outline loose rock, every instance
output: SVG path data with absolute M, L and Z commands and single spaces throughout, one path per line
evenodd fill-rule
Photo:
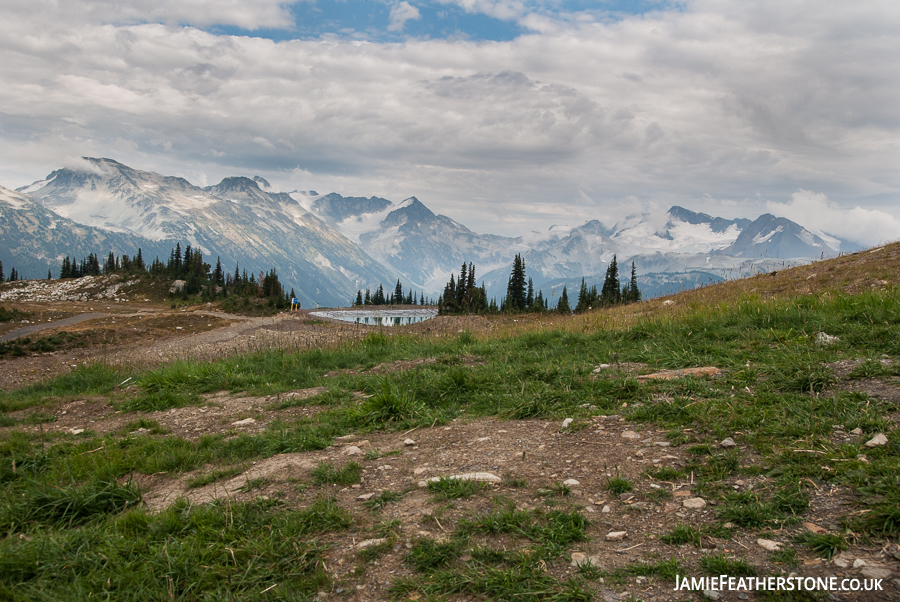
M 465 480 L 470 480 L 484 482 L 501 482 L 501 478 L 491 473 L 485 472 L 476 472 L 472 473 L 466 473 L 448 476 L 438 477 L 433 477 L 427 480 L 430 482 L 437 482 L 442 479 Z
M 564 429 L 568 428 L 573 422 L 574 420 L 571 418 L 565 418 L 562 423 L 561 428 Z
M 699 509 L 704 508 L 707 504 L 705 500 L 696 496 L 695 498 L 689 498 L 684 500 L 682 504 L 684 508 L 693 509 Z
M 608 541 L 615 542 L 624 540 L 627 536 L 627 531 L 612 531 L 607 534 L 605 538 L 607 542 Z
M 731 437 L 729 437 L 720 442 L 720 447 L 728 449 L 728 448 L 732 448 L 736 447 L 736 443 L 734 441 Z
M 359 447 L 355 446 L 349 446 L 340 452 L 344 455 L 352 456 L 363 455 L 362 451 Z
M 866 442 L 865 446 L 872 448 L 885 445 L 889 442 L 887 438 L 883 433 L 879 433 L 870 440 Z
M 772 552 L 776 552 L 781 550 L 781 545 L 777 542 L 770 540 L 760 538 L 762 539 L 757 539 L 756 543 L 761 547 L 766 550 Z

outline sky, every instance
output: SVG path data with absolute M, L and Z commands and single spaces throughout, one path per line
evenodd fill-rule
M 54 169 L 79 166 L 81 156 L 108 157 L 136 168 L 181 176 L 198 185 L 210 185 L 232 175 L 261 175 L 282 191 L 307 190 L 402 200 L 410 196 L 477 231 L 513 235 L 597 219 L 609 225 L 629 214 L 667 210 L 672 204 L 729 218 L 773 213 L 826 233 L 870 246 L 900 238 L 900 5 L 897 1 L 719 0 L 302 0 L 3 0 L 0 15 L 0 185 L 13 189 L 43 178 Z

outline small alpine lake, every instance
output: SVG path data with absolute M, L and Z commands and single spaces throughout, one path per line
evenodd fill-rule
M 366 309 L 364 310 L 340 310 L 312 311 L 309 315 L 322 318 L 326 318 L 355 323 L 366 326 L 401 326 L 413 324 L 434 318 L 439 312 L 435 309 Z

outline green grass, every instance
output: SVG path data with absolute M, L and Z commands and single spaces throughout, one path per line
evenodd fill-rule
M 329 484 L 348 485 L 356 484 L 360 482 L 362 467 L 355 462 L 350 461 L 340 468 L 335 468 L 331 463 L 320 462 L 312 472 L 314 484 L 323 485 Z
M 404 494 L 403 492 L 394 492 L 386 490 L 362 503 L 364 506 L 374 511 L 380 510 L 389 504 L 398 502 L 403 498 Z
M 228 468 L 217 469 L 202 473 L 187 480 L 186 485 L 190 488 L 198 488 L 216 482 L 228 479 L 235 477 L 243 472 L 243 468 L 239 467 L 232 467 Z
M 701 568 L 709 575 L 726 575 L 736 577 L 749 577 L 757 575 L 756 569 L 746 561 L 730 557 L 720 553 L 715 553 L 701 557 L 699 563 Z
M 290 600 L 312 595 L 330 582 L 322 566 L 323 548 L 305 538 L 349 527 L 351 519 L 330 500 L 319 500 L 307 509 L 296 511 L 285 510 L 270 502 L 201 506 L 175 505 L 156 515 L 135 508 L 77 529 L 33 532 L 28 539 L 8 538 L 0 541 L 0 594 L 8 598 L 15 591 L 14 599 L 88 599 L 88 592 L 101 592 L 112 599 L 147 600 L 178 599 L 200 599 L 213 593 L 223 598 L 251 599 L 276 582 L 273 599 Z
M 440 478 L 438 481 L 429 482 L 427 487 L 429 491 L 435 494 L 435 499 L 440 500 L 451 500 L 473 496 L 490 487 L 488 483 L 465 479 Z
M 847 541 L 843 535 L 827 533 L 813 533 L 807 532 L 797 536 L 796 541 L 808 547 L 819 556 L 829 561 L 841 551 L 848 549 Z
M 589 413 L 617 414 L 667 432 L 673 443 L 690 445 L 691 463 L 685 467 L 648 469 L 646 476 L 663 482 L 695 481 L 693 490 L 717 501 L 717 519 L 751 531 L 795 525 L 808 513 L 812 487 L 840 486 L 853 493 L 855 506 L 846 527 L 879 543 L 900 537 L 896 492 L 900 490 L 900 434 L 890 428 L 895 405 L 877 398 L 830 388 L 836 377 L 824 364 L 841 359 L 864 358 L 852 378 L 882 378 L 900 373 L 900 369 L 880 363 L 881 356 L 900 358 L 900 289 L 853 295 L 804 296 L 774 301 L 747 296 L 719 306 L 679 305 L 679 312 L 633 319 L 624 327 L 614 324 L 605 310 L 576 318 L 565 331 L 544 327 L 513 335 L 430 338 L 374 333 L 362 341 L 327 350 L 259 352 L 208 363 L 184 361 L 145 371 L 122 370 L 102 365 L 85 366 L 39 385 L 0 393 L 0 424 L 13 426 L 23 415 L 10 413 L 33 408 L 38 423 L 66 402 L 101 396 L 120 410 L 159 410 L 200 403 L 204 394 L 223 390 L 264 396 L 319 385 L 329 389 L 314 401 L 323 410 L 312 418 L 284 419 L 253 435 L 207 436 L 192 442 L 167 434 L 158 424 L 136 415 L 124 430 L 148 429 L 153 437 L 116 432 L 101 436 L 9 431 L 0 440 L 0 564 L 0 589 L 14 587 L 7 568 L 26 585 L 20 597 L 47 599 L 105 593 L 101 553 L 134 573 L 122 576 L 123 587 L 145 575 L 170 575 L 176 598 L 197 599 L 200 586 L 212 586 L 211 599 L 250 598 L 276 581 L 280 571 L 292 576 L 265 596 L 303 598 L 327 581 L 313 538 L 321 527 L 299 527 L 300 513 L 273 505 L 239 510 L 238 529 L 222 523 L 231 511 L 220 506 L 185 507 L 152 516 L 132 507 L 128 476 L 137 473 L 175 478 L 205 466 L 236 466 L 278 454 L 327 449 L 336 436 L 439 426 L 459 417 L 586 418 Z M 427 597 L 461 596 L 488 599 L 587 599 L 581 580 L 561 581 L 535 568 L 536 560 L 555 559 L 587 534 L 584 518 L 575 512 L 499 509 L 459 521 L 453 538 L 506 536 L 528 546 L 529 553 L 471 553 L 471 563 L 457 559 L 394 585 Z M 621 361 L 648 363 L 653 369 L 716 365 L 727 370 L 721 377 L 642 384 L 618 374 L 591 376 L 596 359 L 609 357 L 613 349 Z M 860 446 L 833 441 L 833 425 L 888 433 L 889 445 L 866 451 L 867 462 L 856 459 Z M 319 486 L 359 482 L 348 466 L 320 466 L 314 479 Z M 378 364 L 414 358 L 440 358 L 412 369 L 376 375 L 363 373 Z M 481 484 L 458 482 L 433 487 L 436 497 L 452 499 L 481 492 Z M 678 531 L 666 535 L 673 545 L 693 544 L 712 530 Z M 749 474 L 767 477 L 751 491 L 731 492 L 730 483 Z M 146 599 L 170 599 L 168 582 L 148 585 Z M 611 494 L 633 491 L 633 483 L 616 474 L 608 483 Z M 718 442 L 739 432 L 742 453 L 721 451 Z M 701 561 L 717 573 L 737 560 L 712 555 Z M 815 336 L 820 330 L 842 338 L 838 346 L 816 346 Z M 130 377 L 141 392 L 127 395 L 118 385 Z M 190 566 L 210 565 L 214 586 Z M 463 356 L 478 356 L 484 364 L 463 367 Z M 288 544 L 299 559 L 296 567 L 287 562 Z M 336 513 L 317 501 L 322 519 Z M 26 542 L 9 533 L 23 533 L 36 538 Z M 393 503 L 384 493 L 373 505 Z M 212 472 L 195 478 L 226 478 Z M 370 395 L 361 402 L 352 392 Z M 569 504 L 562 494 L 554 503 Z M 138 557 L 151 567 L 141 570 Z
M 633 489 L 633 484 L 627 478 L 616 476 L 614 477 L 608 477 L 605 485 L 607 490 L 616 495 L 620 495 Z

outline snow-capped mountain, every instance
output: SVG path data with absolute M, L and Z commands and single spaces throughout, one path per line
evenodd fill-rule
M 166 241 L 169 249 L 177 242 L 199 248 L 211 262 L 219 255 L 226 269 L 239 261 L 242 268 L 255 272 L 276 268 L 286 286 L 293 287 L 304 304 L 343 305 L 354 296 L 358 288 L 391 281 L 396 276 L 339 233 L 305 209 L 289 195 L 262 191 L 260 183 L 270 189 L 267 182 L 246 178 L 227 178 L 215 186 L 199 188 L 182 179 L 134 169 L 109 159 L 86 159 L 84 170 L 59 169 L 43 180 L 19 190 L 39 201 L 47 209 L 77 223 L 114 232 L 125 233 L 158 242 Z M 94 252 L 107 253 L 106 248 Z
M 45 208 L 33 198 L 0 186 L 0 259 L 8 271 L 14 266 L 20 274 L 32 277 L 45 277 L 49 268 L 56 274 L 64 256 L 74 257 L 78 260 L 92 253 L 101 254 L 101 261 L 110 250 L 117 255 L 126 254 L 133 257 L 140 248 L 143 255 L 150 257 L 167 254 L 171 248 L 154 241 L 126 233 L 115 232 L 76 223 Z
M 475 263 L 479 281 L 484 281 L 492 295 L 503 295 L 514 255 L 521 252 L 536 286 L 556 286 L 585 278 L 601 281 L 614 254 L 623 266 L 634 260 L 642 280 L 666 291 L 683 281 L 687 287 L 747 273 L 741 265 L 752 260 L 761 268 L 760 258 L 808 260 L 847 249 L 842 240 L 815 235 L 792 221 L 766 214 L 754 220 L 740 218 L 730 220 L 674 206 L 664 214 L 642 214 L 630 216 L 610 227 L 595 219 L 574 228 L 554 226 L 545 231 L 516 238 L 477 234 L 446 216 L 435 214 L 413 196 L 397 204 L 379 197 L 344 197 L 335 193 L 320 196 L 292 193 L 316 214 L 363 248 L 368 254 L 401 273 L 404 281 L 433 293 L 439 293 L 451 273 L 458 273 L 463 261 Z
M 474 262 L 481 271 L 505 267 L 513 256 L 509 253 L 511 246 L 523 251 L 527 248 L 516 239 L 488 234 L 477 234 L 446 216 L 435 214 L 414 196 L 396 204 L 384 198 L 345 197 L 332 193 L 307 201 L 311 210 L 361 247 L 366 253 L 397 272 L 411 286 L 433 294 L 441 291 L 451 272 L 459 270 L 463 262 Z
M 458 273 L 463 262 L 476 264 L 476 280 L 485 282 L 491 295 L 503 296 L 514 254 L 521 253 L 536 287 L 553 290 L 585 280 L 591 284 L 601 282 L 613 255 L 625 273 L 634 260 L 643 289 L 661 293 L 747 274 L 750 267 L 766 269 L 786 260 L 797 263 L 854 249 L 851 244 L 820 233 L 814 233 L 789 220 L 767 214 L 755 219 L 724 219 L 674 206 L 663 214 L 640 214 L 627 217 L 610 227 L 595 219 L 575 227 L 555 226 L 516 238 L 476 233 L 448 217 L 436 214 L 414 196 L 397 203 L 378 197 L 344 197 L 336 193 L 321 195 L 314 191 L 279 193 L 263 178 L 230 177 L 213 186 L 200 188 L 183 179 L 134 169 L 110 159 L 86 159 L 79 169 L 60 169 L 18 192 L 0 189 L 0 260 L 19 266 L 32 276 L 43 276 L 48 266 L 57 270 L 60 256 L 113 252 L 133 254 L 140 246 L 146 259 L 158 254 L 164 258 L 177 241 L 200 249 L 210 261 L 219 255 L 227 270 L 239 260 L 241 267 L 255 272 L 276 268 L 287 286 L 295 288 L 304 304 L 347 305 L 359 289 L 402 280 L 403 286 L 435 295 L 441 292 L 451 273 Z

